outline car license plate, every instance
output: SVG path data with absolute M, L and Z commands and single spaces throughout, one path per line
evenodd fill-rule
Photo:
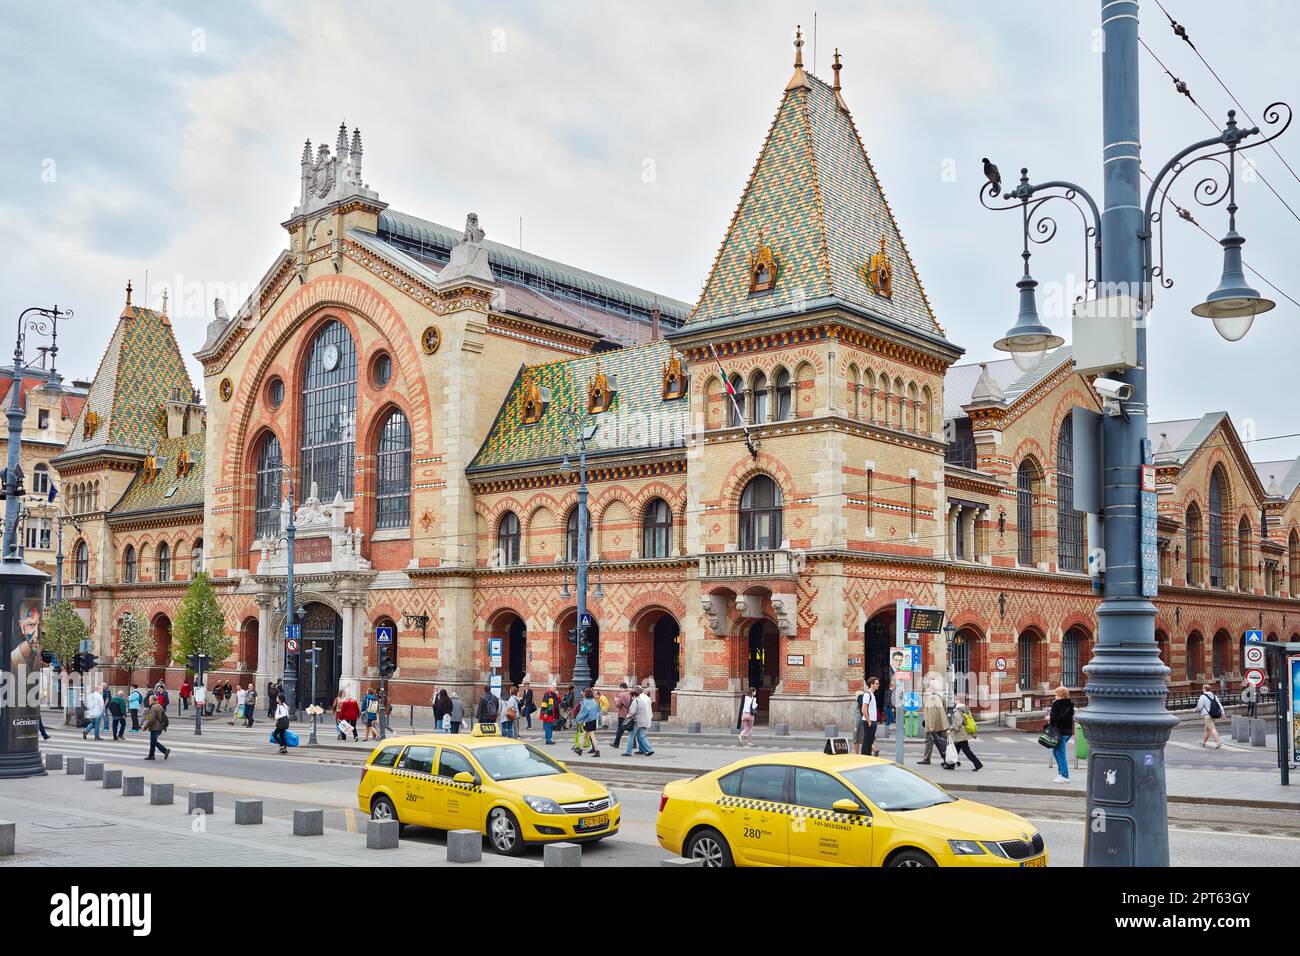
M 1040 857 L 1020 863 L 1021 867 L 1046 867 L 1046 856 L 1040 856 Z
M 601 814 L 601 815 L 579 818 L 575 828 L 578 831 L 586 831 L 606 828 L 609 824 L 610 818 L 608 814 Z

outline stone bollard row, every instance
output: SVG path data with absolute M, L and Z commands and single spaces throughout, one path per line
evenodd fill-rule
M 196 812 L 202 812 L 209 815 L 214 814 L 214 792 L 205 790 L 189 790 L 187 812 L 192 815 Z
M 660 860 L 660 867 L 698 867 L 703 868 L 705 861 L 701 858 L 693 858 L 673 857 Z
M 543 855 L 543 867 L 581 867 L 582 845 L 564 842 L 545 844 Z
M 174 784 L 170 783 L 150 783 L 150 805 L 172 805 L 174 802 Z
M 235 817 L 234 821 L 236 825 L 259 825 L 263 823 L 263 801 L 255 799 L 235 799 Z
M 400 823 L 396 820 L 372 820 L 367 821 L 366 832 L 366 849 L 393 849 L 398 848 Z
M 102 781 L 104 778 L 104 763 L 101 761 L 86 761 L 84 765 L 84 779 L 87 781 Z
M 111 770 L 106 769 L 103 771 L 102 788 L 108 790 L 121 790 L 122 786 L 123 771 L 119 769 Z
M 62 754 L 56 753 L 45 753 L 45 770 L 57 770 L 63 768 L 64 758 Z
M 447 838 L 447 862 L 457 864 L 479 863 L 482 858 L 482 835 L 479 831 L 467 829 L 448 831 Z
M 122 779 L 122 791 L 124 797 L 144 796 L 144 776 L 124 776 Z
M 1261 719 L 1251 720 L 1250 737 L 1250 743 L 1252 747 L 1265 747 L 1267 744 L 1266 733 L 1267 735 L 1267 722 Z
M 79 756 L 69 756 L 66 761 L 65 773 L 69 775 L 83 775 L 85 771 L 86 758 Z
M 16 824 L 10 821 L 0 820 L 0 858 L 14 855 L 16 851 Z
M 323 820 L 324 810 L 320 808 L 311 808 L 309 809 L 294 809 L 293 814 L 293 828 L 292 832 L 294 836 L 322 836 L 324 831 Z

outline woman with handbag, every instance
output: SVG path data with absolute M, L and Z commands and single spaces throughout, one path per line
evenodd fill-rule
M 1052 704 L 1048 720 L 1038 741 L 1045 746 L 1050 746 L 1057 763 L 1058 773 L 1053 782 L 1068 782 L 1069 772 L 1066 757 L 1067 744 L 1074 731 L 1074 705 L 1070 699 L 1068 690 L 1063 686 L 1057 686 L 1055 693 L 1055 699 Z
M 950 737 L 956 751 L 966 755 L 973 765 L 973 772 L 978 772 L 982 767 L 982 763 L 972 750 L 969 741 L 975 738 L 977 730 L 973 715 L 965 702 L 959 696 L 955 701 L 949 729 Z

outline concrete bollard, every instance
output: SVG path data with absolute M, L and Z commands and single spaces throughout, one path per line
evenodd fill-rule
M 263 823 L 263 801 L 254 799 L 235 799 L 235 825 L 258 825 Z
M 703 868 L 705 862 L 703 858 L 690 858 L 675 857 L 662 859 L 659 865 L 662 867 L 696 867 Z
M 191 814 L 200 811 L 210 815 L 214 813 L 214 792 L 204 790 L 189 790 L 188 795 L 188 803 L 187 812 Z
M 174 802 L 174 784 L 170 783 L 150 783 L 150 805 L 172 805 Z
M 8 821 L 0 820 L 0 858 L 14 855 L 16 851 L 16 824 Z
M 144 792 L 144 776 L 124 776 L 122 780 L 122 786 L 123 796 L 131 797 L 134 796 L 143 796 Z
M 698 734 L 702 733 L 702 722 L 688 722 L 687 729 L 688 734 Z
M 543 853 L 544 859 L 543 863 L 544 867 L 581 867 L 582 845 L 564 842 L 546 844 Z
M 1266 738 L 1267 728 L 1267 722 L 1263 720 L 1252 720 L 1251 725 L 1250 744 L 1254 747 L 1265 747 L 1267 744 Z
M 119 769 L 115 770 L 110 770 L 106 769 L 103 771 L 102 788 L 120 790 L 122 786 L 123 771 Z
M 480 862 L 482 858 L 482 835 L 479 831 L 466 829 L 448 831 L 447 838 L 447 862 L 459 864 Z
M 1246 719 L 1240 715 L 1231 715 L 1231 736 L 1233 740 L 1239 742 L 1244 739 L 1244 726 Z
M 790 730 L 789 725 L 784 723 L 776 723 L 773 728 L 774 735 L 779 736 L 789 736 Z
M 378 820 L 367 820 L 366 831 L 366 849 L 392 849 L 398 847 L 400 822 L 392 819 Z
M 323 818 L 324 810 L 319 808 L 295 809 L 293 813 L 293 836 L 318 836 L 323 835 Z
M 661 726 L 659 721 L 652 721 L 649 732 L 653 734 L 657 734 L 660 732 Z
M 828 724 L 824 726 L 824 736 L 827 738 L 833 738 L 839 736 L 839 729 L 837 724 Z
M 104 763 L 100 761 L 86 761 L 84 765 L 84 779 L 87 781 L 102 781 L 104 777 Z
M 85 771 L 85 758 L 78 756 L 69 756 L 66 761 L 66 766 L 65 770 L 67 775 L 82 775 Z
M 62 769 L 64 759 L 62 754 L 56 753 L 45 753 L 45 768 L 48 770 L 55 770 Z

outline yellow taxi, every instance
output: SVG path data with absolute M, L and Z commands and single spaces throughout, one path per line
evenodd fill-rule
M 951 796 L 928 780 L 885 759 L 843 753 L 787 752 L 752 756 L 692 779 L 670 782 L 662 791 L 656 823 L 657 840 L 666 849 L 681 856 L 703 859 L 706 866 L 1038 867 L 1048 865 L 1043 836 L 1030 824 L 1013 813 Z
M 557 841 L 588 842 L 603 839 L 618 832 L 621 812 L 616 795 L 602 785 L 573 772 L 528 743 L 496 736 L 493 725 L 476 726 L 471 735 L 427 734 L 388 738 L 375 748 L 363 768 L 358 789 L 359 808 L 375 820 L 396 819 L 403 827 L 409 824 L 440 829 L 474 829 L 486 834 L 497 853 L 514 856 L 522 853 L 527 845 Z

